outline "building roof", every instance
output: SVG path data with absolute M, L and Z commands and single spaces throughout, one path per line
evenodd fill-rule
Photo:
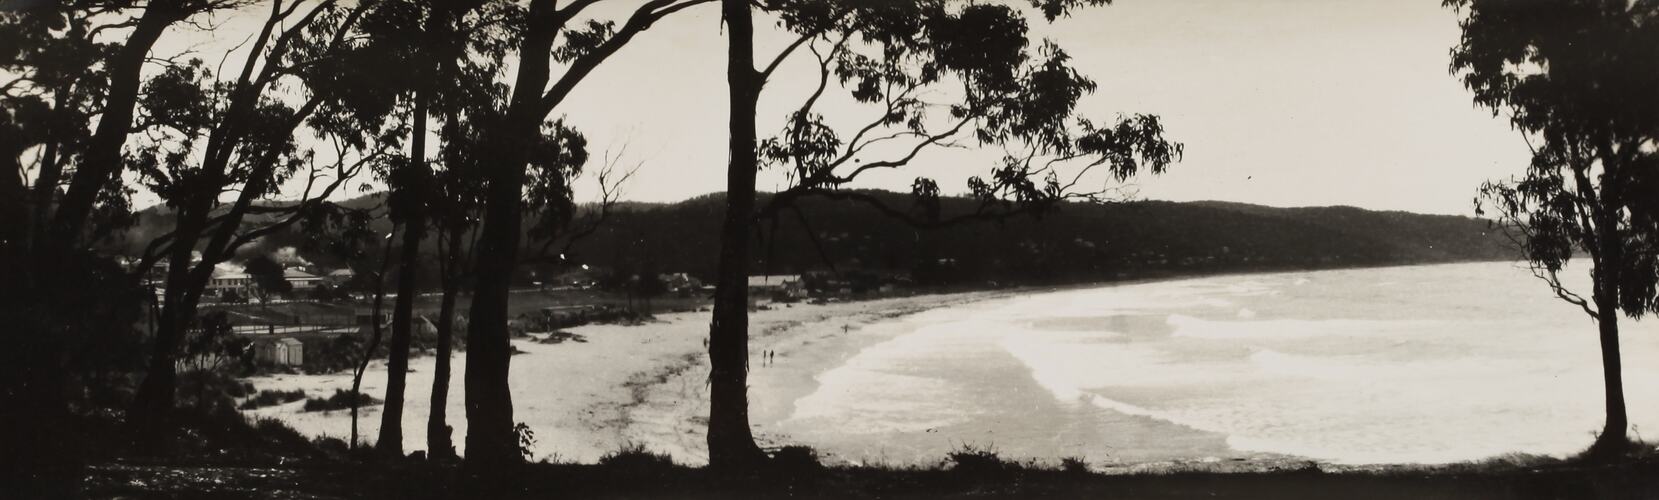
M 753 287 L 776 286 L 782 286 L 794 282 L 800 281 L 800 275 L 755 275 L 748 277 L 748 286 Z
M 335 277 L 346 277 L 355 276 L 355 272 L 349 268 L 342 268 L 329 272 L 326 276 Z
M 320 279 L 319 277 L 296 269 L 285 269 L 283 272 L 284 279 L 291 280 L 311 280 Z
M 293 338 L 282 338 L 275 341 L 279 343 L 292 346 L 297 345 L 303 345 L 303 342 Z

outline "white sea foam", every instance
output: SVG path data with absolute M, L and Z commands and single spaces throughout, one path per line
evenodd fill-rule
M 1170 432 L 1167 423 L 1222 436 L 1235 453 L 1282 453 L 1341 463 L 1450 462 L 1513 452 L 1564 454 L 1584 448 L 1601 422 L 1600 363 L 1592 327 L 1576 312 L 1537 290 L 1529 275 L 1503 264 L 1457 265 L 1199 279 L 1043 294 L 935 314 L 891 342 L 865 351 L 843 367 L 826 373 L 821 391 L 797 402 L 797 414 L 827 421 L 870 417 L 893 420 L 848 427 L 910 430 L 945 423 L 1001 429 L 991 417 L 1032 410 L 997 398 L 968 397 L 957 382 L 1015 375 L 986 363 L 988 349 L 1008 353 L 1060 408 L 1089 408 L 1166 423 L 1151 428 L 1078 410 L 1063 420 L 1031 419 L 1031 439 L 1065 435 L 1062 446 L 1122 455 L 1198 458 L 1220 452 L 1185 448 L 1195 441 L 1159 436 L 1127 439 L 1107 449 L 1089 441 L 1138 432 Z M 1624 323 L 1625 375 L 1630 417 L 1639 429 L 1659 428 L 1659 399 L 1633 396 L 1659 392 L 1659 323 Z M 862 433 L 940 455 L 949 448 L 948 440 Z M 1142 321 L 1092 321 L 1118 314 L 1165 316 L 1164 325 Z M 814 445 L 834 452 L 835 436 L 816 434 Z M 1057 329 L 1032 327 L 1057 318 L 1078 318 Z M 924 379 L 907 378 L 915 366 L 932 367 Z M 1097 433 L 1065 434 L 1091 425 L 1101 427 Z M 1411 287 L 1375 286 L 1388 282 L 1413 283 Z
M 1414 331 L 1437 327 L 1439 322 L 1418 320 L 1358 320 L 1344 319 L 1322 320 L 1285 319 L 1240 321 L 1225 321 L 1209 320 L 1181 314 L 1170 314 L 1167 323 L 1175 329 L 1172 336 L 1217 339 L 1275 339 L 1341 335 L 1360 335 Z M 1255 313 L 1251 311 L 1248 317 L 1254 317 Z

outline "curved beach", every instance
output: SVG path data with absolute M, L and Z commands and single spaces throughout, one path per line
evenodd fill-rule
M 1193 464 L 1222 468 L 1261 468 L 1308 460 L 1339 466 L 1452 463 L 1514 453 L 1562 456 L 1582 449 L 1600 423 L 1599 359 L 1587 320 L 1551 296 L 1524 271 L 1504 262 L 1236 275 L 1057 289 L 932 295 L 846 303 L 781 305 L 752 313 L 750 398 L 753 428 L 763 446 L 802 444 L 816 448 L 832 463 L 929 466 L 959 447 L 994 448 L 1005 456 L 1049 462 L 1077 456 L 1099 470 L 1135 470 Z M 520 340 L 511 373 L 517 418 L 535 430 L 539 458 L 589 462 L 628 443 L 671 454 L 678 463 L 702 464 L 707 409 L 706 312 L 669 314 L 642 326 L 597 325 L 571 329 L 588 340 L 550 345 Z M 1625 324 L 1626 388 L 1634 395 L 1659 392 L 1659 324 Z M 344 436 L 350 429 L 345 412 L 303 413 L 292 403 L 255 412 L 281 418 L 308 435 Z M 349 375 L 260 377 L 253 382 L 261 389 L 303 389 L 315 397 L 349 385 Z M 405 429 L 424 429 L 431 357 L 414 361 Z M 1659 426 L 1659 400 L 1632 398 L 1631 419 L 1638 429 Z M 464 430 L 460 377 L 455 377 L 449 411 L 459 437 Z M 384 369 L 377 365 L 364 382 L 366 393 L 383 393 Z M 367 409 L 361 434 L 373 437 L 379 413 Z M 405 435 L 405 449 L 423 449 L 424 434 Z

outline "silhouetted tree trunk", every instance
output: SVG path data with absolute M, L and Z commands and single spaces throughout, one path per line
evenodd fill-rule
M 722 9 L 728 32 L 728 76 L 730 107 L 728 184 L 710 337 L 711 395 L 707 445 L 711 467 L 742 469 L 764 460 L 764 455 L 754 442 L 749 425 L 746 385 L 748 354 L 747 278 L 749 262 L 750 232 L 755 202 L 755 182 L 758 167 L 755 118 L 759 91 L 759 74 L 754 68 L 752 14 L 747 0 L 722 0 Z
M 276 71 L 269 64 L 288 50 L 294 36 L 309 25 L 329 3 L 323 3 L 272 39 L 278 25 L 294 11 L 275 8 L 251 47 L 240 77 L 233 86 L 223 116 L 209 131 L 205 150 L 192 178 L 192 188 L 175 193 L 168 203 L 177 207 L 175 227 L 170 244 L 170 267 L 166 302 L 154 342 L 150 368 L 129 409 L 128 424 L 133 431 L 156 437 L 156 425 L 164 421 L 173 408 L 176 375 L 174 366 L 179 345 L 196 314 L 198 302 L 212 276 L 215 265 L 229 259 L 240 246 L 299 221 L 296 215 L 251 231 L 239 232 L 244 217 L 275 180 L 277 167 L 284 154 L 284 148 L 261 148 L 256 156 L 242 156 L 244 147 L 279 135 L 253 134 L 253 121 L 274 119 L 258 113 L 261 96 L 269 87 L 268 72 L 257 80 L 252 77 L 261 60 L 267 63 L 262 72 Z M 276 123 L 263 123 L 259 126 L 290 134 L 322 105 L 322 96 L 314 96 Z M 335 180 L 317 197 L 292 205 L 296 212 L 326 197 L 349 176 L 342 168 Z M 343 20 L 330 45 L 338 48 L 348 27 L 355 23 L 363 9 L 355 9 Z M 219 196 L 240 182 L 240 193 L 227 209 L 218 212 Z M 200 246 L 201 262 L 193 262 L 192 254 L 204 236 L 208 240 Z M 270 42 L 272 54 L 263 54 Z
M 1599 304 L 1599 331 L 1600 349 L 1603 365 L 1606 418 L 1605 426 L 1591 450 L 1599 452 L 1605 450 L 1610 453 L 1621 453 L 1629 443 L 1627 434 L 1628 422 L 1623 391 L 1617 310 L 1608 304 Z
M 1621 456 L 1630 449 L 1629 427 L 1623 388 L 1618 322 L 1620 309 L 1619 305 L 1620 265 L 1603 265 L 1598 263 L 1594 269 L 1594 284 L 1592 299 L 1596 305 L 1600 350 L 1603 365 L 1605 417 L 1604 428 L 1588 451 L 1593 458 L 1610 460 Z M 1604 212 L 1596 214 L 1601 218 L 1597 227 L 1601 262 L 1615 263 L 1622 261 L 1626 236 L 1621 235 L 1614 215 Z
M 447 244 L 447 249 L 439 249 L 442 253 L 440 266 L 442 293 L 437 330 L 437 348 L 427 432 L 428 452 L 429 456 L 436 459 L 454 458 L 451 430 L 447 423 L 447 401 L 451 371 L 452 339 L 456 300 L 460 282 L 458 271 L 463 233 L 451 230 L 448 235 L 440 235 L 440 244 Z
M 51 218 L 53 206 L 63 172 L 64 162 L 60 160 L 59 150 L 64 140 L 57 136 L 68 127 L 64 115 L 68 113 L 66 109 L 69 104 L 69 87 L 65 85 L 55 90 L 52 122 L 48 124 L 47 136 L 39 163 L 34 185 L 32 186 L 28 203 L 31 211 L 26 235 L 30 240 L 30 248 L 34 248 L 46 240 L 49 233 L 46 229 Z
M 398 275 L 398 296 L 394 306 L 390 351 L 388 355 L 388 383 L 384 400 L 382 419 L 376 446 L 378 451 L 387 456 L 402 456 L 402 421 L 413 316 L 413 306 L 417 293 L 420 246 L 425 232 L 425 198 L 430 194 L 424 181 L 429 175 L 425 160 L 426 132 L 426 111 L 425 92 L 417 91 L 412 116 L 413 123 L 410 162 L 403 167 L 411 170 L 406 174 L 403 188 L 411 191 L 404 196 L 403 212 L 405 231 L 403 236 Z
M 484 215 L 473 271 L 475 283 L 468 326 L 467 370 L 465 375 L 468 428 L 466 446 L 466 465 L 476 473 L 498 473 L 497 466 L 521 462 L 508 383 L 511 347 L 507 325 L 508 288 L 517 262 L 523 216 L 523 188 L 531 151 L 540 138 L 541 127 L 546 118 L 593 69 L 660 18 L 709 0 L 651 0 L 638 7 L 623 25 L 598 45 L 569 58 L 564 74 L 550 84 L 550 58 L 559 34 L 590 2 L 570 2 L 561 10 L 553 0 L 530 0 L 518 50 L 517 71 L 506 113 L 486 128 L 484 168 L 487 181 L 484 196 Z
M 29 207 L 26 202 L 29 198 L 21 176 L 23 169 L 17 157 L 29 146 L 14 138 L 9 130 L 0 129 L 0 220 L 9 221 L 0 225 L 0 244 L 12 248 L 21 248 L 27 231 L 32 225 L 21 222 L 30 219 Z M 14 283 L 9 286 L 24 286 L 20 283 Z
M 516 265 L 522 217 L 522 189 L 532 138 L 537 136 L 542 118 L 537 102 L 549 79 L 550 63 L 546 55 L 553 49 L 554 37 L 561 24 L 554 21 L 558 13 L 551 0 L 535 0 L 529 7 L 529 23 L 519 53 L 532 55 L 520 58 L 512 99 L 502 121 L 492 124 L 485 154 L 492 156 L 481 164 L 489 170 L 485 174 L 484 214 L 473 271 L 476 282 L 469 311 L 465 382 L 467 423 L 466 456 L 468 466 L 479 472 L 490 472 L 492 467 L 520 462 L 508 377 L 511 347 L 508 326 L 508 305 L 511 276 Z
M 122 168 L 121 150 L 132 125 L 142 69 L 151 48 L 168 26 L 183 19 L 187 14 L 175 0 L 151 1 L 120 49 L 107 64 L 109 80 L 97 127 L 59 205 L 51 226 L 58 242 L 66 247 L 79 237 L 98 195 Z
M 194 271 L 191 265 L 191 248 L 183 245 L 173 250 L 161 312 L 157 320 L 147 371 L 128 410 L 126 423 L 140 443 L 147 446 L 157 444 L 159 435 L 175 405 L 176 369 L 177 355 L 185 334 L 194 316 L 202 291 L 201 287 L 189 286 Z M 199 226 L 189 222 L 195 218 L 181 218 L 177 234 L 182 238 L 197 238 L 200 232 Z
M 66 194 L 58 202 L 50 225 L 33 224 L 46 244 L 34 243 L 40 258 L 38 268 L 50 270 L 65 264 L 62 259 L 75 246 L 99 194 L 122 168 L 121 149 L 131 128 L 141 80 L 141 71 L 151 48 L 168 26 L 184 18 L 185 14 L 176 2 L 158 1 L 149 4 L 118 51 L 105 63 L 108 75 L 98 123 L 75 170 Z M 139 415 L 135 429 L 153 430 L 172 408 L 175 379 L 173 352 L 182 336 L 181 323 L 193 315 L 194 304 L 184 305 L 179 297 L 190 294 L 185 290 L 170 290 L 170 299 L 155 338 L 150 373 L 141 384 L 128 413 Z M 51 154 L 45 156 L 39 175 L 34 220 L 43 221 L 52 204 L 52 197 L 62 173 L 56 150 L 59 141 L 54 137 L 48 144 Z M 59 113 L 66 101 L 58 98 Z M 17 219 L 5 224 L 23 226 Z M 156 433 L 137 434 L 153 437 Z
M 511 349 L 508 326 L 508 310 L 509 288 L 519 242 L 520 198 L 518 179 L 522 179 L 525 164 L 521 158 L 517 161 L 492 162 L 497 172 L 491 177 L 486 196 L 486 209 L 474 273 L 476 286 L 471 302 L 466 357 L 465 392 L 468 429 L 466 439 L 467 463 L 481 473 L 495 466 L 516 463 L 520 460 L 514 429 L 513 412 L 508 382 Z M 503 156 L 518 156 L 513 150 L 496 149 Z
M 350 448 L 355 449 L 359 442 L 359 428 L 358 424 L 359 408 L 361 401 L 361 382 L 367 367 L 377 349 L 383 333 L 380 318 L 385 296 L 384 277 L 390 262 L 392 246 L 388 242 L 382 255 L 381 266 L 376 275 L 376 283 L 370 321 L 372 337 L 366 345 L 358 365 L 354 371 L 351 393 L 351 435 Z

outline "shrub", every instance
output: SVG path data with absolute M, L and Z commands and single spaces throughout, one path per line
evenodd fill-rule
M 377 398 L 343 389 L 337 389 L 334 394 L 327 398 L 308 398 L 302 410 L 307 412 L 318 411 L 331 411 L 351 408 L 354 400 L 359 407 L 381 403 Z
M 1066 457 L 1061 459 L 1061 471 L 1072 474 L 1085 474 L 1089 472 L 1089 468 L 1086 461 L 1080 457 Z
M 823 469 L 817 451 L 809 446 L 791 445 L 777 449 L 771 456 L 771 464 L 776 471 L 786 474 L 796 474 L 817 472 Z
M 536 439 L 533 431 L 525 422 L 518 422 L 515 426 L 514 431 L 518 438 L 519 450 L 525 461 L 531 461 L 533 458 L 533 450 Z
M 1018 470 L 1022 467 L 1016 463 L 1004 460 L 993 446 L 980 447 L 970 444 L 963 444 L 959 449 L 948 453 L 946 463 L 951 471 L 982 477 L 999 477 Z
M 558 344 L 568 341 L 580 343 L 584 343 L 588 340 L 582 335 L 562 330 L 557 330 L 548 334 L 548 336 L 537 342 L 544 344 Z
M 265 390 L 261 391 L 256 395 L 242 402 L 238 407 L 239 409 L 246 410 L 278 405 L 305 399 L 305 395 L 303 391 L 298 389 L 290 391 L 283 391 Z
M 668 455 L 647 450 L 642 443 L 628 443 L 623 445 L 621 449 L 606 454 L 599 459 L 599 465 L 613 468 L 618 471 L 625 471 L 629 473 L 637 473 L 642 471 L 665 470 L 673 467 L 672 459 Z
M 316 449 L 309 440 L 279 420 L 266 418 L 249 419 L 229 407 L 210 409 L 182 408 L 174 414 L 179 430 L 176 436 L 167 438 L 176 451 L 222 458 L 231 457 L 281 456 L 314 456 Z
M 279 420 L 271 418 L 260 418 L 253 423 L 253 427 L 257 434 L 267 441 L 291 446 L 300 447 L 307 445 L 310 441 L 296 430 Z

